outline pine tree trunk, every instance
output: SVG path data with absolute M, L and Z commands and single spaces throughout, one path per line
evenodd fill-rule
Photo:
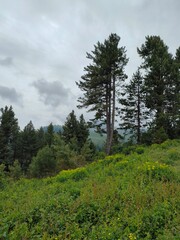
M 112 109 L 111 120 L 111 124 L 110 139 L 110 152 L 111 150 L 113 139 L 114 128 L 115 118 L 115 78 L 113 75 L 113 82 L 112 97 Z
M 106 108 L 107 124 L 107 132 L 106 147 L 106 154 L 108 155 L 110 154 L 111 146 L 111 120 L 112 116 L 111 109 L 111 77 L 109 80 L 109 84 L 107 84 L 106 93 Z
M 141 138 L 140 134 L 142 133 L 140 133 L 141 127 L 140 116 L 141 112 L 140 107 L 140 93 L 139 84 L 139 80 L 138 82 L 138 98 L 137 113 L 137 143 L 139 144 L 141 140 L 140 138 Z
M 106 154 L 108 155 L 110 154 L 113 140 L 114 125 L 115 119 L 115 78 L 113 75 L 113 81 L 111 85 L 111 79 L 110 82 L 108 97 L 108 107 L 107 124 L 107 135 L 106 150 Z

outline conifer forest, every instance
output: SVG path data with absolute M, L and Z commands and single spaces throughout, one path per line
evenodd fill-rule
M 111 33 L 104 41 L 98 41 L 85 56 L 87 64 L 84 68 L 83 74 L 75 84 L 82 93 L 77 99 L 77 108 L 90 113 L 94 116 L 90 119 L 85 118 L 85 114 L 77 115 L 75 108 L 69 113 L 63 125 L 54 126 L 52 121 L 48 126 L 42 126 L 36 130 L 32 118 L 23 129 L 20 128 L 16 114 L 12 105 L 1 106 L 0 123 L 0 239 L 5 240 L 57 239 L 92 240 L 149 240 L 178 240 L 180 236 L 180 120 L 180 46 L 173 55 L 164 41 L 160 36 L 152 35 L 146 36 L 144 42 L 136 48 L 140 63 L 131 78 L 126 71 L 129 62 L 128 49 L 121 42 L 121 37 L 115 33 Z

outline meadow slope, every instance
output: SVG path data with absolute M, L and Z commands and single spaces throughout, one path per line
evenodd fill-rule
M 133 152 L 127 155 L 117 154 L 92 163 L 85 167 L 73 170 L 63 171 L 56 176 L 43 179 L 22 179 L 15 181 L 9 178 L 5 178 L 1 171 L 0 188 L 0 239 L 18 240 L 41 239 L 70 239 L 79 240 L 83 239 L 92 240 L 116 240 L 120 239 L 125 240 L 145 239 L 178 240 L 180 235 L 180 220 L 179 216 L 180 200 L 180 180 L 179 176 L 180 168 L 180 140 L 167 141 L 160 145 L 153 145 L 150 147 L 138 147 L 134 148 Z

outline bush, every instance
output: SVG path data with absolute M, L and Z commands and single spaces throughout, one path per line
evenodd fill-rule
M 71 180 L 78 181 L 82 180 L 87 177 L 88 173 L 87 175 L 87 170 L 85 168 L 81 167 L 82 168 L 78 168 L 70 170 L 65 170 L 61 171 L 59 175 L 55 177 L 57 178 L 56 179 L 60 182 L 64 182 L 71 179 Z
M 92 225 L 96 225 L 98 223 L 99 219 L 98 212 L 98 208 L 95 204 L 91 203 L 92 204 L 87 203 L 83 203 L 83 204 L 78 207 L 80 208 L 77 208 L 77 212 L 75 220 L 80 226 L 87 225 L 89 226 L 87 227 L 92 227 Z
M 162 203 L 155 207 L 151 212 L 144 214 L 144 216 L 142 218 L 142 225 L 141 225 L 139 230 L 139 234 L 138 234 L 140 239 L 157 239 L 157 236 L 162 234 L 165 227 L 168 223 L 173 220 L 173 215 L 169 205 L 165 203 Z
M 168 156 L 170 160 L 175 161 L 179 160 L 180 158 L 180 154 L 176 149 L 172 148 L 167 152 L 168 154 Z
M 135 152 L 139 154 L 143 154 L 144 152 L 144 148 L 141 146 L 140 146 L 136 148 Z
M 123 156 L 123 154 L 117 154 L 113 156 L 107 156 L 105 159 L 94 162 L 84 167 L 60 172 L 56 176 L 45 179 L 22 179 L 15 181 L 11 178 L 7 177 L 7 172 L 3 172 L 4 166 L 0 164 L 0 182 L 5 181 L 0 189 L 0 239 L 59 239 L 80 240 L 84 239 L 112 240 L 116 240 L 120 239 L 125 240 L 167 240 L 171 239 L 175 240 L 179 240 L 179 198 L 180 186 L 178 180 L 179 170 L 179 159 L 180 147 L 171 142 L 162 144 L 167 147 L 164 150 L 159 144 L 149 148 L 146 147 L 144 154 L 139 155 L 136 150 L 141 146 L 136 146 L 133 154 L 128 156 Z M 46 147 L 43 152 L 37 154 L 36 160 L 41 157 L 44 162 L 43 154 L 51 159 L 51 153 L 57 153 L 53 147 L 53 151 Z M 164 164 L 164 159 L 169 159 L 170 155 L 174 162 L 174 167 Z
M 39 150 L 36 157 L 34 157 L 31 164 L 30 165 L 30 175 L 34 177 L 43 177 L 55 174 L 57 169 L 57 160 L 54 154 L 52 149 L 48 146 L 45 147 Z
M 180 140 L 167 140 L 161 144 L 160 147 L 163 149 L 168 149 L 174 147 L 179 147 L 180 141 Z
M 122 153 L 126 155 L 130 155 L 132 153 L 136 152 L 138 154 L 143 154 L 144 152 L 144 147 L 142 146 L 138 146 L 132 145 L 134 146 L 128 146 L 124 148 L 123 147 Z
M 155 143 L 159 143 L 157 144 L 162 143 L 168 139 L 168 136 L 165 131 L 163 127 L 161 127 L 161 128 L 155 131 L 154 130 L 153 138 L 153 142 Z
M 3 189 L 5 187 L 6 183 L 6 175 L 4 169 L 5 169 L 5 165 L 4 164 L 0 164 L 0 189 Z
M 18 160 L 15 160 L 14 164 L 12 164 L 14 165 L 9 167 L 10 172 L 10 176 L 17 180 L 20 179 L 21 175 L 22 177 L 22 170 Z
M 145 162 L 142 166 L 138 167 L 138 169 L 147 174 L 150 178 L 165 182 L 171 181 L 175 180 L 174 181 L 178 180 L 175 173 L 172 170 L 168 165 L 159 163 L 158 161 L 154 162 Z
M 130 146 L 123 148 L 122 153 L 126 155 L 130 155 L 131 153 L 135 151 L 135 146 Z

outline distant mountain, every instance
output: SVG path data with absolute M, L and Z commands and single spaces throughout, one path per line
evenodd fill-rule
M 101 135 L 97 133 L 96 133 L 94 129 L 89 129 L 90 134 L 90 138 L 97 148 L 100 149 L 102 148 L 105 142 L 106 135 L 105 134 Z M 55 133 L 62 132 L 63 132 L 63 127 L 60 125 L 53 125 L 53 128 Z M 44 132 L 48 132 L 47 131 L 48 126 L 43 126 L 45 127 L 42 127 L 44 131 Z
M 89 130 L 90 134 L 90 138 L 97 148 L 98 149 L 102 149 L 103 145 L 104 146 L 106 139 L 106 134 L 102 134 L 102 135 L 96 132 L 94 128 L 90 128 Z M 63 132 L 63 127 L 60 125 L 53 125 L 54 132 L 56 133 Z M 119 134 L 122 136 L 124 136 L 124 131 L 122 130 L 118 130 Z M 129 137 L 129 134 L 127 134 L 124 139 L 124 140 L 121 141 L 127 141 Z M 48 126 L 43 126 L 45 127 L 42 127 L 45 132 L 47 132 L 47 130 Z
M 60 125 L 53 125 L 53 129 L 55 133 L 62 132 L 63 130 L 62 126 Z M 47 131 L 48 126 L 43 126 L 45 127 L 42 127 L 44 131 L 44 132 L 48 132 Z
M 94 131 L 96 130 L 92 129 L 91 129 L 89 130 L 90 134 L 90 138 L 94 144 L 98 149 L 102 149 L 103 145 L 104 146 L 106 139 L 106 134 L 104 134 L 102 135 Z

